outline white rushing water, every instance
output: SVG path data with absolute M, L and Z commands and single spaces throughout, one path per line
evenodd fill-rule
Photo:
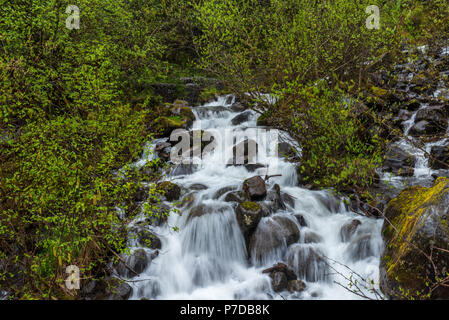
M 381 230 L 382 220 L 369 219 L 350 212 L 327 191 L 312 191 L 298 187 L 297 182 L 295 164 L 268 157 L 265 162 L 266 167 L 250 172 L 243 166 L 226 166 L 220 150 L 205 158 L 192 174 L 168 177 L 173 182 L 184 188 L 186 194 L 194 194 L 194 201 L 180 209 L 180 214 L 172 213 L 165 225 L 148 227 L 161 238 L 162 246 L 158 255 L 139 276 L 132 278 L 133 299 L 355 299 L 361 298 L 339 285 L 348 286 L 352 271 L 373 282 L 376 289 L 378 283 L 379 261 L 382 248 Z M 285 208 L 261 219 L 256 232 L 262 232 L 271 225 L 273 233 L 265 234 L 272 238 L 281 237 L 282 231 L 276 228 L 276 216 L 283 216 L 300 229 L 300 239 L 287 247 L 285 239 L 279 242 L 273 250 L 260 252 L 249 260 L 244 238 L 237 222 L 235 211 L 236 203 L 224 201 L 225 193 L 217 198 L 216 193 L 225 188 L 232 190 L 241 189 L 243 181 L 256 175 L 266 176 L 268 166 L 269 175 L 282 174 L 267 181 L 267 191 L 278 183 L 282 194 L 288 194 L 292 199 Z M 239 113 L 230 111 L 232 100 L 222 96 L 219 100 L 193 109 L 197 118 L 192 127 L 203 130 L 214 129 L 250 130 L 256 127 L 257 114 L 251 110 L 248 120 L 236 126 L 230 122 Z M 299 293 L 282 292 L 276 293 L 272 290 L 270 277 L 261 271 L 279 262 L 286 262 L 306 284 L 306 290 Z M 344 225 L 350 223 L 354 218 L 362 222 L 354 235 L 344 243 L 339 232 Z M 206 214 L 198 217 L 190 217 L 192 209 L 202 204 Z M 202 190 L 192 191 L 190 186 L 202 184 Z M 139 166 L 150 160 L 151 156 L 138 161 Z M 301 215 L 307 226 L 301 226 L 298 219 Z M 150 256 L 154 250 L 146 248 Z M 277 166 L 269 166 L 277 160 Z M 172 230 L 176 226 L 180 231 Z

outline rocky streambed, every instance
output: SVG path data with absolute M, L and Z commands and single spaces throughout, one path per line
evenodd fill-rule
M 149 142 L 146 153 L 134 165 L 144 171 L 149 160 L 157 158 L 169 164 L 165 178 L 157 183 L 164 195 L 155 199 L 143 192 L 134 199 L 135 207 L 142 212 L 128 225 L 130 253 L 121 257 L 121 261 L 111 266 L 112 277 L 126 281 L 118 283 L 118 290 L 102 296 L 115 299 L 311 299 L 404 298 L 416 296 L 423 299 L 432 280 L 444 278 L 447 271 L 449 235 L 447 220 L 447 203 L 449 151 L 448 128 L 448 103 L 449 47 L 423 48 L 415 49 L 416 60 L 397 66 L 393 75 L 380 72 L 372 75 L 375 98 L 370 106 L 402 133 L 394 135 L 388 147 L 375 191 L 382 195 L 378 212 L 368 217 L 361 204 L 348 203 L 327 190 L 310 190 L 299 184 L 296 167 L 301 148 L 284 132 L 277 132 L 277 144 L 271 145 L 254 137 L 262 130 L 269 133 L 273 129 L 257 126 L 258 114 L 248 108 L 240 97 L 225 95 L 193 108 L 189 102 L 177 101 L 170 107 L 174 115 L 163 120 L 167 128 L 166 137 Z M 178 141 L 170 141 L 167 135 L 177 129 L 187 129 L 189 142 L 197 133 L 201 136 L 211 132 L 237 132 L 226 146 L 206 155 L 197 163 L 172 163 L 171 154 Z M 430 297 L 449 298 L 444 286 L 431 289 Z M 253 160 L 251 150 L 267 154 L 261 159 Z M 97 298 L 93 286 L 84 293 L 87 298 Z M 150 206 L 157 215 L 149 217 L 145 214 L 145 206 Z M 244 151 L 239 160 L 235 155 L 237 150 Z M 125 217 L 127 213 L 118 208 L 118 214 Z M 200 143 L 202 151 L 210 142 Z M 188 157 L 195 154 L 193 149 L 187 151 Z M 432 259 L 428 259 L 428 251 L 433 252 Z

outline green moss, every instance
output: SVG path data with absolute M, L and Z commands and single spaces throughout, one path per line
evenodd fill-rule
M 256 212 L 256 211 L 260 210 L 260 205 L 254 202 L 248 201 L 246 201 L 241 204 L 244 209 L 250 211 Z
M 388 94 L 388 90 L 384 89 L 374 86 L 372 86 L 371 89 L 372 93 L 376 96 L 381 98 L 385 98 Z
M 396 198 L 389 202 L 387 213 L 387 218 L 392 224 L 386 224 L 383 230 L 383 235 L 387 242 L 387 250 L 383 260 L 388 277 L 409 288 L 418 287 L 420 283 L 424 281 L 422 274 L 423 274 L 422 265 L 414 261 L 416 257 L 411 260 L 405 258 L 413 248 L 410 244 L 413 240 L 419 227 L 422 215 L 426 213 L 429 207 L 433 205 L 437 205 L 442 197 L 449 191 L 449 178 L 441 177 L 437 179 L 432 187 L 428 188 L 416 186 L 406 189 Z M 447 222 L 442 219 L 442 224 L 447 226 Z

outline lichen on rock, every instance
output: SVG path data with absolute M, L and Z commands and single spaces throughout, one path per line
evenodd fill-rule
M 380 274 L 380 285 L 383 292 L 389 297 L 398 299 L 407 298 L 449 298 L 449 288 L 441 287 L 430 292 L 430 286 L 435 283 L 437 277 L 444 277 L 448 271 L 449 263 L 449 254 L 439 249 L 449 250 L 449 230 L 447 222 L 449 207 L 449 178 L 441 177 L 435 181 L 433 186 L 429 188 L 415 186 L 402 191 L 398 197 L 389 202 L 385 215 L 386 219 L 383 226 L 382 235 L 385 241 L 385 250 L 381 259 Z

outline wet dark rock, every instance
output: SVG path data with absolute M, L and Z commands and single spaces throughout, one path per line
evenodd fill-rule
M 341 201 L 341 200 L 336 197 L 335 196 L 331 191 L 327 191 L 323 192 L 320 191 L 315 194 L 316 197 L 327 210 L 332 213 L 336 213 L 339 212 Z
M 123 281 L 117 278 L 113 277 L 107 277 L 99 280 L 93 280 L 89 282 L 87 286 L 82 286 L 80 293 L 81 299 L 88 300 L 128 300 L 132 293 L 132 289 L 130 285 Z
M 190 212 L 188 219 L 188 220 L 192 220 L 190 219 L 201 217 L 207 214 L 211 214 L 214 213 L 215 208 L 212 206 L 204 204 L 199 204 L 199 205 L 191 209 Z
M 236 102 L 229 108 L 234 112 L 242 112 L 246 110 L 248 108 L 246 107 L 240 102 Z
M 199 218 L 212 214 L 218 214 L 226 212 L 232 210 L 232 207 L 228 205 L 216 205 L 206 204 L 202 203 L 191 209 L 188 217 L 187 221 L 190 221 L 195 218 Z
M 284 216 L 274 216 L 262 220 L 258 225 L 256 230 L 250 239 L 249 248 L 250 256 L 256 264 L 263 263 L 266 257 L 280 250 L 285 250 L 289 245 L 298 241 L 300 232 L 294 221 Z
M 132 293 L 132 287 L 128 284 L 127 283 L 116 278 L 113 278 L 108 281 L 108 285 L 106 289 L 106 292 L 107 300 L 128 300 Z
M 410 111 L 403 109 L 401 109 L 398 113 L 396 117 L 393 118 L 393 124 L 397 127 L 401 127 L 399 128 L 404 129 L 404 127 L 403 122 L 408 120 L 411 118 L 412 114 Z
M 80 289 L 80 298 L 83 299 L 90 299 L 95 293 L 95 289 L 97 285 L 98 281 L 92 280 L 91 280 L 88 282 L 83 284 Z
M 152 259 L 148 257 L 146 251 L 143 249 L 139 249 L 128 255 L 123 255 L 121 256 L 125 263 L 120 260 L 115 263 L 115 268 L 117 273 L 120 277 L 129 278 L 133 277 L 142 273 L 148 266 Z M 126 265 L 134 271 L 137 273 L 133 272 L 126 267 Z
M 256 171 L 256 170 L 261 168 L 265 168 L 265 165 L 257 163 L 255 164 L 247 164 L 243 166 L 249 171 L 247 172 L 252 172 Z
M 301 280 L 292 280 L 288 282 L 287 290 L 291 293 L 297 292 L 301 292 L 305 290 L 306 288 L 306 284 Z
M 264 203 L 266 204 L 268 208 L 271 213 L 275 213 L 280 210 L 285 210 L 286 208 L 281 196 L 280 188 L 278 184 L 275 184 L 267 193 L 266 199 Z
M 305 219 L 303 215 L 299 214 L 296 214 L 294 215 L 298 222 L 300 226 L 304 227 L 308 227 L 308 224 Z
M 416 157 L 403 150 L 397 145 L 391 145 L 388 149 L 385 156 L 385 160 L 383 166 L 384 171 L 390 172 L 396 175 L 403 176 L 409 176 L 413 175 L 414 169 L 413 171 L 416 161 Z
M 274 272 L 269 274 L 272 279 L 272 282 L 271 282 L 273 290 L 273 291 L 278 292 L 280 292 L 286 289 L 287 289 L 288 283 L 285 273 L 281 272 Z
M 235 186 L 230 186 L 219 189 L 215 194 L 214 193 L 213 199 L 218 199 L 220 198 L 227 193 L 231 191 L 234 191 L 238 188 Z
M 155 148 L 156 155 L 161 159 L 166 162 L 170 160 L 171 149 L 172 145 L 168 142 L 160 142 L 162 143 L 158 143 Z
M 168 147 L 171 147 L 171 144 L 168 142 L 161 142 L 157 144 L 156 143 L 155 150 L 157 152 L 158 152 Z
M 435 170 L 442 169 L 449 169 L 449 144 L 445 144 L 445 145 L 438 146 L 434 146 L 431 148 L 430 155 L 429 164 L 431 168 Z
M 432 122 L 430 122 L 426 120 L 421 120 L 413 125 L 409 132 L 410 135 L 415 137 L 427 135 L 440 134 L 444 133 L 446 129 L 442 124 L 436 124 Z
M 224 199 L 225 202 L 236 202 L 240 203 L 249 200 L 246 195 L 243 191 L 233 191 L 228 193 L 227 193 Z
M 410 135 L 415 136 L 434 134 L 441 134 L 445 132 L 447 128 L 447 112 L 443 106 L 432 106 L 430 107 L 424 108 L 418 111 L 416 115 L 415 122 L 414 126 L 410 130 Z
M 146 247 L 154 249 L 160 249 L 161 247 L 161 242 L 159 238 L 156 234 L 149 230 L 147 226 L 144 221 L 144 223 L 138 225 L 131 230 L 131 237 L 135 237 L 135 238 L 140 245 Z
M 278 144 L 278 148 L 279 156 L 291 159 L 297 157 L 297 153 L 295 148 L 290 144 L 286 142 L 281 142 Z
M 340 231 L 340 238 L 342 242 L 348 242 L 355 233 L 356 231 L 360 224 L 361 226 L 361 221 L 357 219 L 353 219 L 353 220 L 343 225 Z
M 295 205 L 295 200 L 292 196 L 287 193 L 281 192 L 281 197 L 283 202 L 289 206 L 293 208 Z
M 200 117 L 205 117 L 209 114 L 212 114 L 216 116 L 222 113 L 228 113 L 229 115 L 229 109 L 223 106 L 212 106 L 210 107 L 204 106 L 200 107 L 196 107 L 195 110 Z
M 265 182 L 260 176 L 256 176 L 245 180 L 243 184 L 243 190 L 249 199 L 253 201 L 257 201 L 262 200 L 266 197 L 267 193 Z
M 416 115 L 415 122 L 419 121 L 424 120 L 438 124 L 446 125 L 446 119 L 447 111 L 445 111 L 444 106 L 434 106 L 430 107 L 424 108 L 418 111 Z
M 329 267 L 325 260 L 324 256 L 320 250 L 309 245 L 292 245 L 288 250 L 287 254 L 287 258 L 288 266 L 292 268 L 300 279 L 304 279 L 309 282 L 328 281 L 330 272 Z
M 159 183 L 157 186 L 157 190 L 163 194 L 167 201 L 170 201 L 168 202 L 179 200 L 179 199 L 181 195 L 181 189 L 177 184 L 167 181 L 166 181 Z
M 306 231 L 304 231 L 304 243 L 319 243 L 323 241 L 323 238 L 319 235 L 312 231 L 308 230 Z
M 249 121 L 249 119 L 252 113 L 250 112 L 252 111 L 245 111 L 235 116 L 231 121 L 232 125 L 240 125 L 245 122 Z
M 188 187 L 189 190 L 199 191 L 208 189 L 208 187 L 206 185 L 202 184 L 194 184 Z
M 195 170 L 197 167 L 198 166 L 192 163 L 188 163 L 190 164 L 180 164 L 174 167 L 171 172 L 170 175 L 173 176 L 177 176 L 188 175 L 193 174 Z
M 297 277 L 294 271 L 288 267 L 285 263 L 280 262 L 275 265 L 262 271 L 263 274 L 269 273 L 270 274 L 276 272 L 280 272 L 285 274 L 287 278 L 288 281 L 296 280 L 298 278 Z

